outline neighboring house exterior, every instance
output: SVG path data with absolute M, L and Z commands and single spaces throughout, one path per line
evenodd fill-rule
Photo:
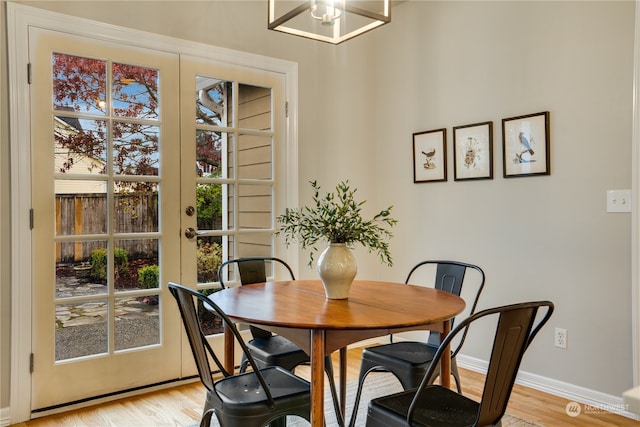
M 65 172 L 69 174 L 97 174 L 105 167 L 104 162 L 98 159 L 93 158 L 76 154 L 56 143 L 54 148 L 55 164 L 56 170 L 61 171 L 65 169 L 65 165 L 70 159 L 74 160 Z M 106 194 L 106 182 L 94 180 L 55 180 L 55 192 L 57 195 L 62 194 L 84 194 L 92 193 Z M 56 134 L 69 135 L 67 134 L 82 132 L 82 128 L 80 122 L 77 118 L 56 116 L 54 125 Z

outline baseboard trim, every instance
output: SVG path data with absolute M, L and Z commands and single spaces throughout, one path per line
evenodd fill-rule
M 6 427 L 10 425 L 10 409 L 8 408 L 0 408 L 0 427 Z
M 597 410 L 609 412 L 635 420 L 640 420 L 639 416 L 629 411 L 622 397 L 603 393 L 593 390 L 527 372 L 521 370 L 516 379 L 517 384 L 524 386 L 572 401 L 584 405 L 591 410 Z M 456 359 L 458 366 L 473 371 L 486 374 L 488 363 L 483 360 L 459 354 Z

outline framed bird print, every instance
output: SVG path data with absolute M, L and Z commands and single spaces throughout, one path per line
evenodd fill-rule
M 446 160 L 446 129 L 437 129 L 428 131 L 413 133 L 413 155 L 414 177 L 414 183 L 447 181 Z
M 504 178 L 540 175 L 550 175 L 550 140 L 549 111 L 532 114 L 502 119 L 503 143 L 503 154 Z
M 481 179 L 493 179 L 493 122 L 484 122 L 475 124 L 462 126 L 453 127 L 454 165 L 454 181 Z

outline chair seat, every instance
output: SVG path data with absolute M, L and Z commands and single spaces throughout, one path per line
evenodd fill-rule
M 224 378 L 215 383 L 215 389 L 219 394 L 224 405 L 236 404 L 243 406 L 246 411 L 246 404 L 253 403 L 262 403 L 261 409 L 264 410 L 265 396 L 264 391 L 260 385 L 257 378 L 253 372 L 249 372 L 244 374 Z M 310 386 L 309 382 L 279 367 L 271 367 L 261 370 L 262 375 L 269 386 L 273 398 L 276 401 L 284 396 L 289 399 L 294 395 L 299 395 L 302 402 L 309 399 Z
M 384 365 L 394 364 L 407 365 L 423 365 L 431 362 L 438 348 L 427 343 L 407 341 L 403 341 L 366 348 L 363 351 L 363 357 L 372 360 L 376 360 L 385 361 Z
M 478 415 L 479 403 L 472 400 L 451 390 L 436 386 L 427 386 L 419 401 L 419 409 L 415 412 L 412 426 L 443 427 L 473 426 Z M 410 390 L 374 399 L 369 403 L 368 412 L 367 427 L 385 427 L 405 422 L 409 407 L 415 394 L 415 390 Z
M 268 386 L 273 399 L 273 406 L 269 407 L 266 395 L 259 382 L 254 372 L 247 373 L 225 378 L 216 382 L 215 388 L 220 400 L 215 398 L 211 392 L 207 393 L 205 408 L 215 409 L 219 424 L 239 427 L 265 425 L 282 427 L 286 426 L 286 418 L 281 414 L 296 415 L 309 420 L 310 384 L 305 380 L 280 367 L 270 367 L 259 370 Z
M 376 372 L 385 371 L 393 373 L 400 382 L 405 390 L 416 388 L 429 368 L 439 347 L 430 343 L 405 341 L 364 348 L 362 355 L 360 379 L 363 383 L 368 372 Z M 456 359 L 451 358 L 451 373 L 455 380 L 458 391 L 460 392 L 460 382 Z M 439 375 L 439 368 L 428 382 L 432 383 Z M 363 384 L 359 384 L 360 390 Z M 359 394 L 357 398 L 359 403 Z
M 266 366 L 280 366 L 288 370 L 293 370 L 296 366 L 309 361 L 309 356 L 298 346 L 284 337 L 278 335 L 274 335 L 267 338 L 255 338 L 250 340 L 247 344 L 252 355 L 261 367 Z

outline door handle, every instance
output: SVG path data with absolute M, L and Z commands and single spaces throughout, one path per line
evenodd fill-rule
M 185 237 L 189 239 L 192 239 L 198 235 L 198 233 L 194 228 L 190 227 L 185 230 Z

